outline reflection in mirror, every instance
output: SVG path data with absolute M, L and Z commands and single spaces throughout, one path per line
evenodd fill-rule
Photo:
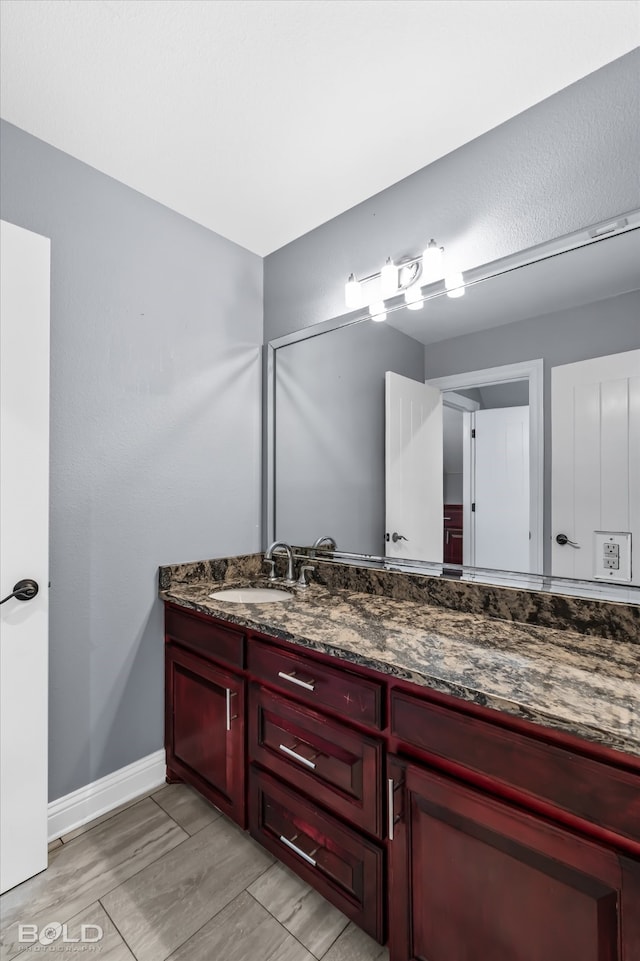
M 308 547 L 326 530 L 335 538 L 341 551 L 387 558 L 401 564 L 419 561 L 436 565 L 474 567 L 622 585 L 640 585 L 640 234 L 637 227 L 548 257 L 537 247 L 534 262 L 501 272 L 467 286 L 464 297 L 435 296 L 429 288 L 422 310 L 391 309 L 384 324 L 362 318 L 321 332 L 308 330 L 275 344 L 273 537 Z

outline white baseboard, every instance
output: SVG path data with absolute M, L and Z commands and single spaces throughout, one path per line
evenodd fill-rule
M 83 825 L 135 797 L 163 784 L 165 780 L 165 750 L 160 750 L 110 774 L 48 804 L 48 840 L 53 840 Z

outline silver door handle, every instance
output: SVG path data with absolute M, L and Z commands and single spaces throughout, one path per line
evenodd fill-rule
M 284 836 L 280 834 L 280 841 L 293 851 L 305 861 L 314 867 L 316 867 L 316 861 L 309 855 L 308 855 L 290 840 Z
M 408 541 L 408 539 L 404 536 L 396 532 L 393 532 L 391 540 L 395 543 L 399 541 Z
M 226 688 L 226 730 L 229 731 L 231 730 L 231 722 L 236 716 L 231 717 L 231 698 L 236 696 L 236 692 L 230 691 L 232 689 Z
M 0 601 L 0 605 L 5 603 L 12 598 L 22 601 L 26 601 L 34 598 L 39 593 L 39 585 L 35 580 L 29 579 L 24 579 L 17 582 L 14 586 L 12 592 Z
M 279 750 L 292 758 L 313 770 L 314 770 L 316 766 L 314 762 L 300 755 L 290 748 L 283 744 L 279 744 Z
M 278 673 L 278 677 L 312 692 L 315 690 L 315 680 L 305 681 L 296 677 L 295 672 L 287 673 L 280 671 Z

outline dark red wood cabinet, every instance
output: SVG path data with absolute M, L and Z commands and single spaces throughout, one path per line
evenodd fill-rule
M 190 783 L 221 810 L 242 826 L 246 826 L 245 806 L 244 679 L 217 665 L 195 655 L 170 642 L 166 647 L 166 751 L 168 780 L 183 780 Z
M 640 923 L 640 867 L 620 854 L 433 771 L 390 756 L 388 772 L 391 784 L 401 789 L 394 792 L 394 837 L 390 849 L 390 956 L 395 961 L 474 961 L 485 958 L 494 961 L 637 961 L 639 954 L 638 930 Z
M 282 641 L 277 641 L 203 615 L 166 605 L 166 745 L 168 778 L 189 782 L 380 943 L 388 937 L 391 961 L 640 961 L 640 760 L 479 706 Z

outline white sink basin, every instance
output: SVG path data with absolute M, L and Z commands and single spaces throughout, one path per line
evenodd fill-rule
M 241 589 L 224 589 L 210 594 L 209 597 L 213 599 L 231 603 L 247 604 L 254 603 L 268 603 L 292 601 L 293 595 L 289 592 L 273 588 L 243 588 Z

